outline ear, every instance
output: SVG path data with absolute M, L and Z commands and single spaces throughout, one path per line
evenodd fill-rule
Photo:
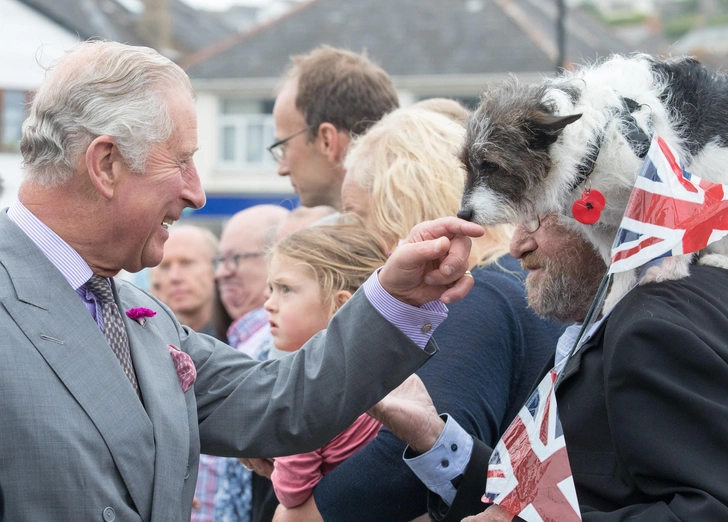
M 528 122 L 527 126 L 531 133 L 530 137 L 529 144 L 533 149 L 541 150 L 545 149 L 556 141 L 565 127 L 581 118 L 582 114 L 577 114 L 565 116 L 557 116 L 545 113 L 540 113 Z
M 125 165 L 124 161 L 115 144 L 115 139 L 110 136 L 104 135 L 98 137 L 92 141 L 86 151 L 85 160 L 86 168 L 91 182 L 96 189 L 104 198 L 108 199 L 112 198 L 120 175 L 119 168 Z
M 317 133 L 318 145 L 321 151 L 332 164 L 338 164 L 343 161 L 350 139 L 349 133 L 345 131 L 340 131 L 331 123 L 325 122 L 320 124 Z
M 334 298 L 334 302 L 336 310 L 342 307 L 352 296 L 351 292 L 344 290 L 340 290 L 335 294 Z

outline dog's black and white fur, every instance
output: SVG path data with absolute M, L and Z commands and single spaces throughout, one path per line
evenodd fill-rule
M 600 64 L 585 67 L 535 85 L 526 85 L 512 79 L 486 90 L 478 108 L 470 118 L 462 159 L 467 171 L 467 180 L 459 215 L 483 225 L 520 221 L 554 210 L 571 217 L 571 205 L 589 185 L 606 195 L 606 207 L 595 225 L 578 225 L 608 263 L 612 243 L 651 138 L 655 134 L 662 136 L 678 153 L 692 174 L 711 181 L 728 183 L 728 77 L 709 70 L 692 58 L 659 60 L 646 55 L 622 56 L 616 55 Z M 690 256 L 669 259 L 660 266 L 650 269 L 640 282 L 678 279 L 687 276 Z M 702 252 L 702 263 L 728 267 L 728 241 L 724 239 Z M 613 303 L 634 284 L 636 274 L 616 278 L 609 300 Z

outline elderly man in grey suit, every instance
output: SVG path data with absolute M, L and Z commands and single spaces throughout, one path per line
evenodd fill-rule
M 178 219 L 185 207 L 200 208 L 205 201 L 193 159 L 197 144 L 194 96 L 185 72 L 153 50 L 105 42 L 82 43 L 56 65 L 35 96 L 21 142 L 26 174 L 17 200 L 0 215 L 0 483 L 5 499 L 5 516 L 11 521 L 189 521 L 200 451 L 223 456 L 267 457 L 310 451 L 324 444 L 428 359 L 436 349 L 428 336 L 445 315 L 441 304 L 462 297 L 473 284 L 465 274 L 469 237 L 482 234 L 480 227 L 453 218 L 422 224 L 332 321 L 330 326 L 295 354 L 278 361 L 257 362 L 219 342 L 180 325 L 169 310 L 150 295 L 125 282 L 111 279 L 120 270 L 136 271 L 161 262 L 168 225 Z

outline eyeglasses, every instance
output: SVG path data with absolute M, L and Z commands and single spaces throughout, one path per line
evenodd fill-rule
M 530 234 L 534 233 L 539 229 L 541 225 L 541 221 L 540 216 L 536 215 L 534 218 L 522 221 L 518 224 L 521 226 Z
M 276 161 L 280 163 L 286 159 L 285 148 L 282 146 L 290 140 L 299 135 L 309 131 L 314 126 L 310 125 L 305 128 L 281 140 L 277 141 L 267 148 L 267 149 Z
M 215 272 L 221 265 L 231 270 L 237 270 L 240 262 L 238 261 L 253 258 L 264 256 L 264 252 L 249 252 L 251 253 L 246 253 L 223 256 L 218 256 L 213 258 L 212 262 Z

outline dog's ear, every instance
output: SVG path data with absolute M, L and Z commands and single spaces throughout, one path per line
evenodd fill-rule
M 539 150 L 545 149 L 550 145 L 556 141 L 563 130 L 566 126 L 578 120 L 583 114 L 577 114 L 565 116 L 557 116 L 546 113 L 539 113 L 527 123 L 530 131 L 530 144 L 531 148 Z

